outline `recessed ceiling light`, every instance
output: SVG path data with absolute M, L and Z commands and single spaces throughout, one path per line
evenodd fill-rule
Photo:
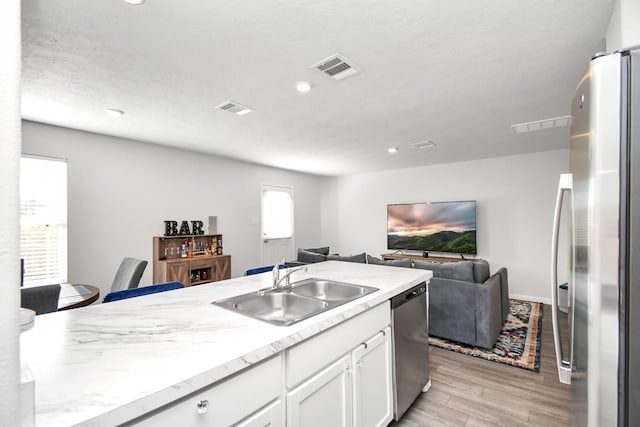
M 310 91 L 312 86 L 310 85 L 312 84 L 306 81 L 300 81 L 296 83 L 296 90 L 302 93 L 304 93 Z
M 132 5 L 139 5 L 145 1 L 146 0 L 122 0 L 125 2 Z
M 124 111 L 117 109 L 106 109 L 105 111 L 111 116 L 116 118 L 120 118 L 124 116 Z
M 389 154 L 393 154 L 398 152 L 398 148 L 394 147 L 390 147 L 392 148 L 388 148 L 387 150 Z

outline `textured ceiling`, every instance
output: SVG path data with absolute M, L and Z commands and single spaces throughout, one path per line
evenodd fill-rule
M 570 98 L 592 54 L 601 49 L 614 0 L 456 0 L 451 1 L 279 0 L 149 0 L 135 7 L 118 0 L 23 0 L 23 117 L 29 120 L 149 142 L 317 174 L 332 175 L 408 167 L 562 148 L 567 146 L 568 128 L 521 135 L 514 134 L 509 125 L 570 114 Z M 309 67 L 334 53 L 340 53 L 363 69 L 361 73 L 337 82 Z M 243 117 L 214 108 L 229 99 L 256 109 Z M 294 83 L 301 80 L 311 81 L 313 89 L 304 95 L 295 91 Z M 435 141 L 436 147 L 418 150 L 409 144 L 426 140 Z M 108 107 L 126 111 L 122 118 L 113 118 L 104 112 Z M 399 147 L 399 153 L 388 155 L 387 147 Z

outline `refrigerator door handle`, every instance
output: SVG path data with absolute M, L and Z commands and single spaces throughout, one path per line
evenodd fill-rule
M 572 192 L 572 174 L 561 174 L 559 182 L 554 217 L 552 240 L 551 284 L 552 307 L 552 321 L 555 350 L 559 379 L 560 383 L 571 384 L 572 360 L 572 348 L 569 349 L 569 358 L 566 360 L 563 351 L 559 327 L 558 308 L 558 282 L 557 278 L 558 266 L 558 245 L 561 215 L 564 194 Z M 573 203 L 571 203 L 570 238 L 573 244 L 574 233 L 573 228 Z M 572 346 L 573 325 L 569 323 L 569 344 Z M 573 285 L 569 284 L 569 289 Z

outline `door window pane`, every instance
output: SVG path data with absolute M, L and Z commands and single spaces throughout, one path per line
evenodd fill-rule
M 265 239 L 274 239 L 291 238 L 293 235 L 293 192 L 291 188 L 264 186 L 263 189 L 262 212 L 262 221 L 263 235 Z

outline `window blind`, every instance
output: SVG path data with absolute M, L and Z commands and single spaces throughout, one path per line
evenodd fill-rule
M 24 286 L 31 286 L 67 282 L 67 166 L 65 160 L 57 159 L 26 156 L 21 158 L 20 171 L 20 255 L 24 260 Z

